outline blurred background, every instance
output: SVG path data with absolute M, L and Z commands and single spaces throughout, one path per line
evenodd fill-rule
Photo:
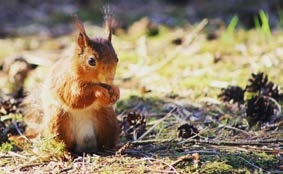
M 205 18 L 210 19 L 209 23 L 212 29 L 217 29 L 226 23 L 230 22 L 231 18 L 236 15 L 239 19 L 241 27 L 248 29 L 254 28 L 256 24 L 255 20 L 259 14 L 259 10 L 263 10 L 269 16 L 269 23 L 272 29 L 277 29 L 283 26 L 283 1 L 279 0 L 216 0 L 211 1 L 199 0 L 130 0 L 109 0 L 105 1 L 99 0 L 66 0 L 62 1 L 52 0 L 45 1 L 37 0 L 0 0 L 0 26 L 1 24 L 0 33 L 1 37 L 20 35 L 43 34 L 53 36 L 65 34 L 71 31 L 71 22 L 70 18 L 72 14 L 77 14 L 85 21 L 89 21 L 95 24 L 102 24 L 103 6 L 107 5 L 111 7 L 117 21 L 117 27 L 127 29 L 133 22 L 138 20 L 143 17 L 148 17 L 149 20 L 157 24 L 163 24 L 171 27 L 188 25 L 196 23 Z

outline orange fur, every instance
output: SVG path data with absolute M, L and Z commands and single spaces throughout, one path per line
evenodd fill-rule
M 95 128 L 97 133 L 98 145 L 99 148 L 113 149 L 118 141 L 119 133 L 120 133 L 119 130 L 117 119 L 113 117 L 104 117 L 102 116 L 108 114 L 115 115 L 114 111 L 110 108 L 105 108 L 94 112 L 96 112 L 97 117 L 94 117 L 94 122 L 102 122 L 108 125 L 106 126 L 102 124 L 97 124 Z M 112 127 L 112 129 L 107 128 L 109 127 Z M 108 138 L 111 137 L 113 138 Z
M 64 113 L 60 112 L 53 116 L 55 117 L 51 119 L 49 123 L 48 128 L 45 133 L 45 135 L 51 134 L 56 135 L 57 135 L 58 140 L 63 140 L 67 149 L 72 149 L 74 145 L 74 142 L 72 136 L 70 120 L 68 113 Z
M 86 152 L 96 152 L 105 148 L 109 149 L 114 148 L 119 138 L 119 128 L 116 116 L 112 106 L 119 98 L 119 88 L 113 85 L 114 78 L 118 59 L 110 40 L 101 38 L 89 39 L 81 22 L 75 17 L 75 23 L 79 31 L 76 48 L 73 57 L 62 59 L 57 62 L 51 69 L 50 73 L 47 77 L 43 84 L 39 95 L 31 95 L 24 101 L 25 109 L 25 119 L 28 126 L 26 134 L 41 134 L 44 136 L 53 135 L 57 135 L 58 140 L 64 142 L 68 150 L 79 153 Z M 95 60 L 95 66 L 89 64 L 89 57 Z

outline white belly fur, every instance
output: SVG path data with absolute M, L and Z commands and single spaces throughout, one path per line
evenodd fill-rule
M 78 152 L 86 152 L 84 151 L 91 152 L 95 152 L 97 149 L 97 144 L 95 132 L 95 126 L 92 119 L 93 116 L 91 110 L 87 110 L 83 109 L 85 110 L 72 110 L 68 113 L 71 115 L 72 119 L 72 125 L 73 139 L 76 143 L 76 149 L 74 149 Z

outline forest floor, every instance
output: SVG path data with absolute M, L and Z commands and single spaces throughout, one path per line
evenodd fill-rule
M 122 129 L 120 147 L 116 152 L 108 152 L 91 155 L 87 154 L 80 156 L 70 154 L 64 151 L 63 145 L 54 141 L 54 137 L 48 137 L 44 139 L 26 140 L 22 142 L 8 140 L 8 134 L 16 134 L 24 130 L 23 117 L 19 106 L 23 97 L 22 90 L 30 90 L 44 79 L 49 67 L 58 59 L 68 56 L 73 50 L 75 34 L 71 33 L 54 37 L 43 35 L 35 35 L 7 37 L 0 40 L 1 71 L 0 76 L 1 95 L 0 116 L 0 173 L 162 173 L 199 173 L 206 174 L 279 173 L 283 173 L 283 129 L 282 112 L 283 98 L 279 88 L 283 83 L 283 32 L 279 29 L 270 31 L 267 25 L 263 24 L 254 29 L 246 30 L 235 27 L 238 22 L 236 16 L 229 24 L 205 19 L 192 25 L 185 25 L 178 27 L 170 27 L 155 23 L 146 17 L 135 22 L 126 29 L 116 28 L 113 44 L 119 58 L 115 82 L 121 91 L 121 98 L 114 106 Z M 101 37 L 106 35 L 105 30 L 101 27 L 86 22 L 86 30 L 90 36 Z M 264 12 L 260 19 L 265 19 Z

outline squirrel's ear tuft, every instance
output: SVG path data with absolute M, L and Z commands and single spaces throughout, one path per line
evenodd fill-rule
M 103 7 L 104 11 L 104 14 L 105 26 L 108 33 L 108 41 L 111 42 L 112 36 L 112 24 L 114 20 L 113 15 L 113 10 L 109 7 L 111 6 L 105 6 Z
M 78 39 L 77 37 L 77 42 L 78 46 L 82 49 L 87 46 L 89 39 L 85 31 L 85 29 L 82 23 L 79 19 L 77 15 L 73 15 L 73 20 L 76 27 L 79 32 Z
M 111 24 L 109 24 L 108 31 L 108 41 L 111 42 L 112 38 L 112 31 Z

